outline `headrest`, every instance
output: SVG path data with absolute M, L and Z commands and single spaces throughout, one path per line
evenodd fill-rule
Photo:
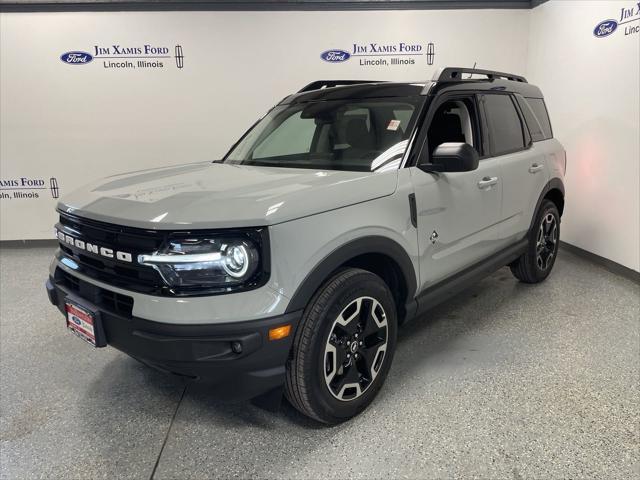
M 374 139 L 367 127 L 365 118 L 353 118 L 348 121 L 346 128 L 346 140 L 351 147 L 362 149 L 374 149 Z

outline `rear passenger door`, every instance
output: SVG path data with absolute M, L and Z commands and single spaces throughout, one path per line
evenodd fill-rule
M 522 238 L 528 230 L 539 195 L 548 181 L 548 175 L 544 150 L 537 147 L 526 124 L 524 114 L 516 96 L 506 93 L 491 93 L 482 96 L 481 101 L 487 121 L 491 156 L 499 160 L 502 181 L 502 206 L 499 233 L 499 240 L 502 245 L 506 246 Z M 529 110 L 527 114 L 533 115 Z

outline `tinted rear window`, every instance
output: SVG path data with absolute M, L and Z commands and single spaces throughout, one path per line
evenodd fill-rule
M 552 130 L 548 114 L 545 103 L 543 99 L 531 98 L 526 98 L 526 99 L 537 119 L 541 127 L 544 134 L 544 138 L 547 139 L 553 138 Z
M 490 131 L 490 136 L 493 147 L 493 155 L 497 156 L 524 149 L 525 144 L 521 121 L 510 95 L 491 94 L 485 96 L 485 109 Z

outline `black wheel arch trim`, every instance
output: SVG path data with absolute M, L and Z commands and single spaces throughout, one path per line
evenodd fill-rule
M 287 307 L 286 313 L 304 309 L 314 294 L 329 277 L 334 272 L 347 262 L 361 255 L 370 254 L 380 254 L 388 257 L 398 265 L 402 273 L 407 289 L 407 301 L 413 298 L 417 287 L 416 274 L 413 264 L 406 250 L 395 241 L 387 237 L 379 236 L 366 236 L 346 243 L 334 250 L 315 266 L 296 290 Z
M 564 198 L 565 194 L 565 188 L 562 180 L 556 177 L 551 179 L 545 186 L 542 191 L 538 199 L 530 225 L 530 232 L 532 228 L 533 229 L 537 214 L 541 206 L 544 199 L 549 192 L 554 189 L 559 190 Z

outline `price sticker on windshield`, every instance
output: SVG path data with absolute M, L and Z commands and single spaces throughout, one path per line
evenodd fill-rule
M 387 130 L 394 131 L 395 131 L 399 128 L 400 124 L 400 120 L 394 119 L 395 120 L 391 120 L 388 125 Z

